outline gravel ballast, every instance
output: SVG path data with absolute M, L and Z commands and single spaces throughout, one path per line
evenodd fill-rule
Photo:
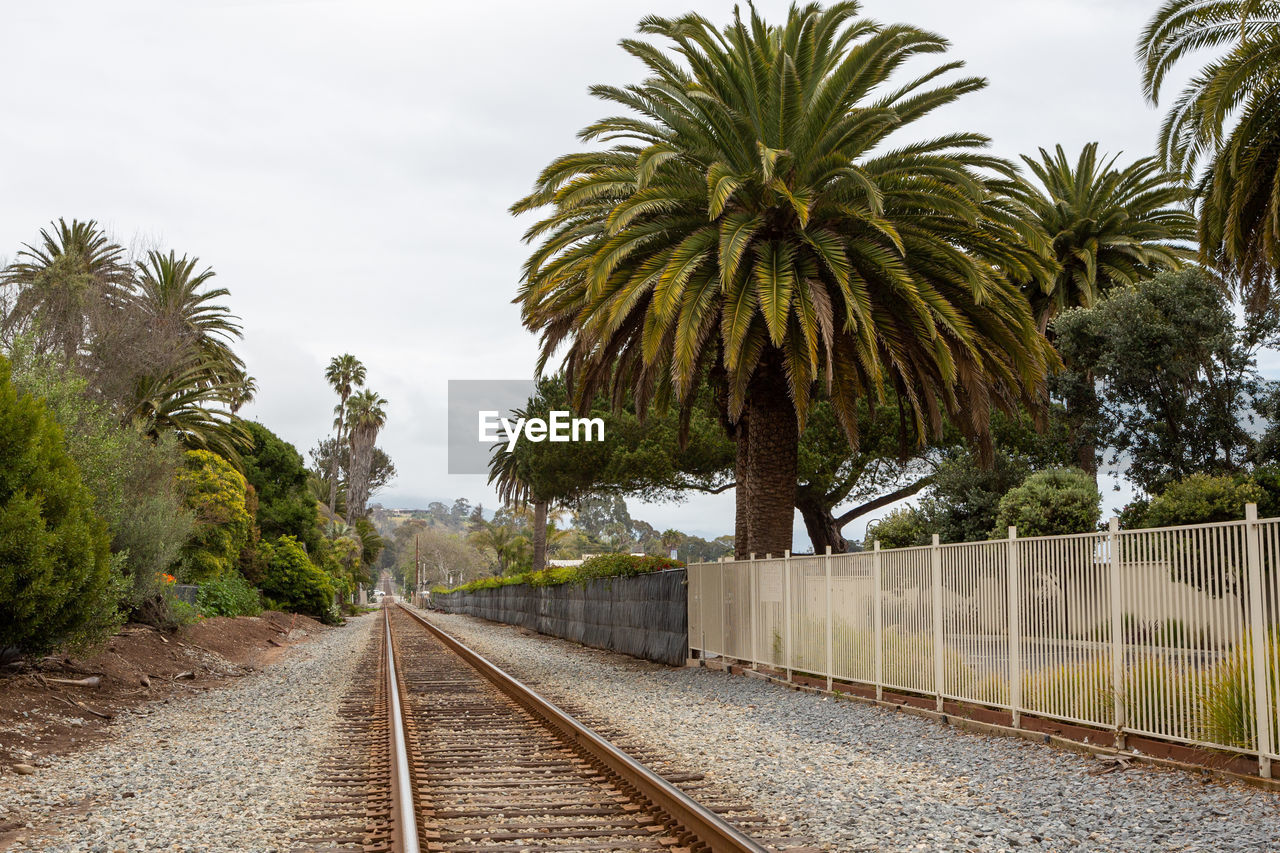
M 196 692 L 188 699 L 144 706 L 114 720 L 111 740 L 91 750 L 41 761 L 34 774 L 0 776 L 0 825 L 17 822 L 30 828 L 7 849 L 14 851 L 91 851 L 97 853 L 170 850 L 233 851 L 288 851 L 294 817 L 306 804 L 314 772 L 356 662 L 378 620 L 365 615 L 290 648 L 278 661 L 225 687 Z
M 672 669 L 466 617 L 432 613 L 433 621 L 541 692 L 608 721 L 614 728 L 699 770 L 727 790 L 738 792 L 768 817 L 790 820 L 794 833 L 833 851 L 1249 851 L 1280 850 L 1280 795 L 1245 785 L 1144 766 L 1093 776 L 1104 766 L 1092 758 L 1019 739 L 972 734 L 891 710 L 795 691 L 762 681 L 700 668 Z

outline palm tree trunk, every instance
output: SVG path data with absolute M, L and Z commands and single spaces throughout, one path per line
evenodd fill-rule
M 546 544 L 548 501 L 539 500 L 534 502 L 533 534 L 532 543 L 533 552 L 532 557 L 532 570 L 536 572 L 545 568 L 546 558 Z
M 747 394 L 747 409 L 749 422 L 746 496 L 748 503 L 749 551 L 761 556 L 768 554 L 779 556 L 791 549 L 798 466 L 798 428 L 795 408 L 788 392 L 786 379 L 778 359 L 765 357 Z
M 737 422 L 735 429 L 735 443 L 736 447 L 735 468 L 735 559 L 744 560 L 749 558 L 751 542 L 748 509 L 749 502 L 747 484 L 749 473 L 749 448 L 747 422 L 745 414 Z
M 344 394 L 341 398 L 339 413 L 338 433 L 334 449 L 334 453 L 330 468 L 330 489 L 328 507 L 331 515 L 335 513 L 338 482 L 338 473 L 343 437 L 343 430 L 345 423 L 345 404 L 348 397 Z
M 357 425 L 351 432 L 351 461 L 348 481 L 347 512 L 348 523 L 351 523 L 364 516 L 368 497 L 370 473 L 373 449 L 376 439 L 376 430 L 366 426 Z

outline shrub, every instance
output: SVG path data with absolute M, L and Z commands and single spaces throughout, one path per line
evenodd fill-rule
M 256 616 L 262 611 L 258 592 L 239 572 L 235 572 L 201 584 L 197 594 L 196 607 L 202 615 L 234 617 L 239 616 Z
M 245 479 L 256 490 L 258 503 L 254 516 L 263 538 L 274 539 L 284 535 L 292 535 L 305 544 L 309 553 L 315 552 L 321 538 L 318 528 L 318 515 L 316 505 L 307 488 L 307 470 L 297 449 L 257 422 L 245 422 L 244 426 L 253 440 L 253 447 L 242 454 Z
M 1169 484 L 1159 495 L 1152 499 L 1142 521 L 1142 527 L 1156 527 L 1238 520 L 1244 517 L 1246 503 L 1257 502 L 1264 496 L 1264 490 L 1250 479 L 1242 480 L 1225 475 L 1215 476 L 1199 473 Z
M 1069 534 L 1086 532 L 1096 528 L 1100 517 L 1101 496 L 1093 479 L 1082 470 L 1074 468 L 1050 468 L 1032 474 L 1019 486 L 1011 490 L 1000 499 L 996 516 L 996 525 L 992 532 L 992 538 L 1003 538 L 1009 526 L 1016 526 L 1019 536 L 1037 536 Z
M 637 556 L 626 554 L 604 554 L 589 558 L 578 566 L 552 567 L 533 573 L 486 577 L 452 589 L 437 587 L 432 589 L 432 593 L 441 593 L 498 588 L 504 586 L 526 583 L 536 586 L 550 586 L 573 582 L 584 583 L 591 579 L 609 577 L 625 577 L 683 567 L 683 561 L 657 556 Z
M 930 533 L 926 528 L 926 518 L 917 508 L 907 506 L 893 510 L 878 521 L 868 526 L 864 547 L 871 547 L 875 541 L 879 541 L 882 548 L 898 548 L 929 544 L 931 537 Z
M 67 641 L 91 641 L 116 625 L 117 612 L 108 532 L 105 523 L 92 511 L 92 497 L 64 446 L 62 432 L 45 405 L 26 394 L 19 396 L 11 382 L 8 361 L 0 356 L 0 648 L 13 647 L 25 653 L 39 653 Z
M 185 582 L 200 583 L 234 571 L 243 548 L 249 542 L 252 520 L 246 505 L 247 485 L 244 477 L 225 459 L 209 451 L 192 450 L 185 453 L 185 466 L 179 473 L 177 482 L 184 495 L 185 506 L 194 514 L 196 524 L 193 538 L 183 550 L 178 566 L 179 577 Z
M 296 611 L 327 621 L 332 620 L 335 591 L 329 577 L 311 561 L 297 540 L 290 536 L 282 536 L 273 543 L 263 543 L 267 566 L 261 586 L 263 594 L 283 609 Z
M 1252 635 L 1245 634 L 1232 651 L 1210 670 L 1207 690 L 1202 705 L 1200 722 L 1204 739 L 1213 743 L 1243 748 L 1254 748 L 1257 717 L 1252 688 L 1253 682 Z M 1278 708 L 1280 700 L 1280 639 L 1274 629 L 1267 633 L 1264 660 L 1270 664 L 1267 668 L 1272 709 Z M 1279 733 L 1273 725 L 1273 740 Z

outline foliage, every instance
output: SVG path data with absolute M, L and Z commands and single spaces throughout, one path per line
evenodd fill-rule
M 1254 646 L 1253 635 L 1245 633 L 1229 654 L 1222 658 L 1209 672 L 1201 717 L 1201 724 L 1204 738 L 1214 743 L 1248 749 L 1256 746 L 1254 738 L 1257 726 L 1257 713 L 1253 698 L 1253 660 Z M 1266 669 L 1272 710 L 1280 706 L 1280 638 L 1275 629 L 1267 631 L 1263 653 L 1265 661 L 1271 662 Z M 1273 726 L 1273 738 L 1278 733 Z
M 62 432 L 47 407 L 27 394 L 19 396 L 10 380 L 9 362 L 0 356 L 0 648 L 15 647 L 23 653 L 40 653 L 68 641 L 91 641 L 115 626 L 117 585 L 113 583 L 107 526 L 92 510 L 92 495 L 83 483 L 75 463 L 64 447 Z
M 1207 50 L 1218 52 L 1188 81 L 1167 115 L 1161 129 L 1160 146 L 1164 161 L 1175 171 L 1194 178 L 1201 258 L 1240 284 L 1253 308 L 1264 308 L 1272 297 L 1275 271 L 1280 264 L 1280 125 L 1275 118 L 1280 114 L 1280 35 L 1274 3 L 1260 0 L 1164 0 L 1138 42 L 1145 94 L 1156 103 L 1169 74 L 1185 56 Z
M 518 584 L 529 584 L 533 586 L 550 586 L 568 583 L 585 583 L 590 580 L 611 577 L 626 577 L 684 567 L 684 562 L 662 557 L 621 554 L 604 554 L 590 558 L 578 566 L 553 567 L 537 572 L 483 578 L 451 589 L 443 586 L 432 588 L 434 593 L 465 592 Z
M 1169 484 L 1160 494 L 1152 498 L 1141 522 L 1141 527 L 1158 527 L 1207 523 L 1243 519 L 1245 512 L 1245 504 L 1259 501 L 1264 495 L 1263 489 L 1251 480 L 1224 475 L 1214 476 L 1198 473 Z
M 227 574 L 200 584 L 197 594 L 196 607 L 202 615 L 231 617 L 242 616 L 256 616 L 262 611 L 258 592 L 239 572 Z
M 1081 533 L 1096 529 L 1100 516 L 1101 495 L 1093 478 L 1082 470 L 1071 468 L 1051 468 L 1033 473 L 1019 486 L 1006 493 L 999 502 L 995 526 L 991 533 L 991 538 L 1000 538 L 1009 526 L 1015 526 L 1019 536 L 1040 536 Z
M 1260 388 L 1252 351 L 1262 330 L 1236 330 L 1231 310 L 1215 281 L 1201 268 L 1188 268 L 1176 273 L 1165 273 L 1135 286 L 1116 289 L 1090 309 L 1073 309 L 1062 313 L 1053 323 L 1057 344 L 1069 369 L 1061 381 L 1066 386 L 1102 382 L 1101 407 L 1096 432 L 1114 454 L 1113 462 L 1128 461 L 1127 476 L 1148 493 L 1194 472 L 1231 473 L 1241 469 L 1253 442 L 1240 414 Z
M 944 39 L 906 25 L 882 26 L 856 16 L 856 5 L 792 7 L 784 24 L 770 27 L 754 10 L 718 31 L 701 15 L 643 20 L 641 31 L 670 40 L 670 50 L 634 39 L 622 44 L 651 74 L 637 87 L 595 86 L 592 93 L 628 112 L 585 128 L 582 139 L 615 144 L 558 158 L 539 175 L 534 191 L 511 208 L 517 213 L 545 211 L 525 236 L 539 243 L 526 263 L 519 296 L 526 326 L 541 334 L 543 362 L 564 347 L 574 401 L 584 405 L 602 387 L 639 390 L 638 405 L 691 404 L 705 376 L 718 376 L 728 419 L 747 417 L 745 468 L 749 524 L 737 548 L 773 552 L 789 547 L 797 438 L 816 387 L 825 386 L 845 432 L 856 439 L 856 400 L 881 395 L 884 382 L 900 388 L 904 414 L 918 434 L 940 429 L 943 412 L 956 413 L 958 427 L 984 442 L 989 409 L 1037 399 L 1053 355 L 1009 275 L 1033 278 L 1043 259 L 1024 241 L 1010 208 L 993 194 L 1012 166 L 982 151 L 987 139 L 964 131 L 899 145 L 913 123 L 985 84 L 974 77 L 931 86 L 958 63 L 943 64 L 915 79 L 898 80 L 896 73 L 908 60 L 947 49 Z
M 1029 283 L 1025 289 L 1042 330 L 1053 316 L 1070 307 L 1090 307 L 1111 287 L 1133 285 L 1162 271 L 1179 268 L 1188 252 L 1175 244 L 1194 239 L 1195 220 L 1182 204 L 1188 193 L 1184 186 L 1162 170 L 1156 158 L 1142 158 L 1123 168 L 1115 167 L 1116 157 L 1099 161 L 1096 141 L 1083 147 L 1073 168 L 1060 144 L 1052 155 L 1042 147 L 1039 159 L 1022 158 L 1038 183 L 1020 177 L 1010 191 L 1023 207 L 1022 215 L 1040 231 L 1056 266 L 1050 279 Z
M 929 544 L 931 540 L 931 532 L 928 528 L 928 518 L 919 510 L 913 507 L 907 506 L 892 510 L 879 520 L 868 525 L 864 547 L 870 547 L 875 541 L 879 541 L 882 548 L 902 548 Z
M 184 582 L 198 583 L 234 572 L 243 547 L 250 541 L 252 519 L 246 506 L 247 483 L 244 477 L 228 461 L 207 450 L 190 450 L 185 453 L 185 465 L 176 479 L 184 496 L 185 505 L 195 518 L 195 534 L 182 552 L 178 572 Z
M 330 578 L 310 560 L 298 540 L 290 536 L 283 536 L 271 543 L 263 543 L 267 561 L 267 568 L 260 589 L 274 606 L 303 613 L 325 621 L 333 621 L 335 615 L 333 610 L 335 591 Z
M 308 552 L 317 548 L 320 535 L 317 528 L 318 518 L 315 501 L 307 490 L 307 472 L 300 454 L 294 447 L 257 422 L 246 422 L 245 426 L 254 444 L 241 455 L 245 479 L 256 491 L 258 503 L 255 521 L 263 537 L 273 539 L 283 535 L 292 535 L 307 546 Z

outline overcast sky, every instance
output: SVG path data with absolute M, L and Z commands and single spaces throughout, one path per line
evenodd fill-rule
M 673 15 L 694 9 L 716 21 L 728 21 L 734 3 L 685 0 L 427 3 L 420 0 L 73 2 L 6 3 L 7 36 L 0 64 L 0 255 L 10 256 L 54 217 L 96 218 L 124 243 L 153 244 L 196 255 L 215 268 L 246 328 L 241 350 L 260 387 L 259 400 L 245 411 L 305 451 L 328 431 L 334 399 L 321 374 L 331 355 L 351 351 L 368 366 L 369 385 L 389 400 L 389 420 L 380 442 L 396 462 L 400 478 L 376 499 L 388 506 L 417 506 L 462 495 L 495 504 L 482 478 L 446 474 L 446 380 L 528 377 L 536 348 L 511 302 L 526 249 L 519 239 L 524 225 L 505 213 L 550 158 L 576 148 L 575 132 L 609 109 L 586 95 L 589 84 L 637 81 L 639 66 L 616 45 L 646 13 Z M 1010 157 L 1061 142 L 1073 153 L 1091 139 L 1129 160 L 1152 152 L 1160 115 L 1142 99 L 1133 45 L 1154 5 L 1150 0 L 1049 0 L 957 3 L 946 0 L 869 0 L 863 11 L 882 22 L 909 22 L 949 37 L 956 57 L 991 84 L 935 115 L 929 129 L 978 131 L 993 137 L 995 151 Z M 671 506 L 632 505 L 633 516 L 709 537 L 732 532 L 732 494 Z M 781 20 L 787 4 L 762 0 L 758 6 L 769 20 Z M 861 538 L 864 525 L 855 522 L 845 535 Z M 808 540 L 797 523 L 797 550 Z

